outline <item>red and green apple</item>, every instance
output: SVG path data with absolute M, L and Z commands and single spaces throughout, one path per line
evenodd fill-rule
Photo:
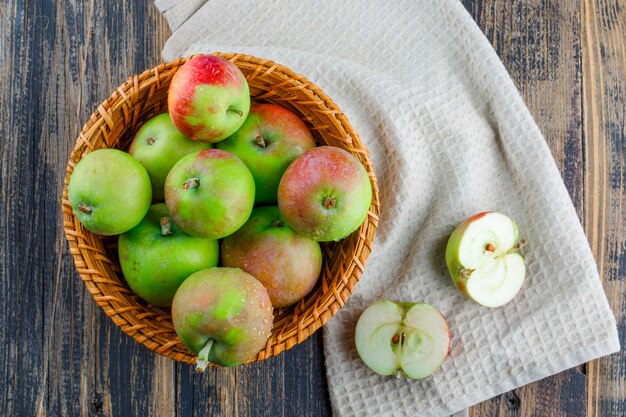
M 266 287 L 273 306 L 277 308 L 290 305 L 301 299 L 312 290 L 320 274 L 322 263 L 322 253 L 318 242 L 295 232 L 287 225 L 276 206 L 255 207 L 247 223 L 235 233 L 225 238 L 221 244 L 221 257 L 222 265 L 228 267 L 238 267 L 254 276 Z
M 211 268 L 194 273 L 183 282 L 176 293 L 172 306 L 172 318 L 177 335 L 188 348 L 198 355 L 196 366 L 197 372 L 202 372 L 209 363 L 225 366 L 235 366 L 252 358 L 262 349 L 270 335 L 273 322 L 272 306 L 266 290 L 261 283 L 249 274 L 237 268 Z
M 330 146 L 321 146 L 309 150 L 294 160 L 285 171 L 278 188 L 278 206 L 285 220 L 295 231 L 319 241 L 337 241 L 347 236 L 356 230 L 366 218 L 372 198 L 372 191 L 369 177 L 363 165 L 354 156 L 342 149 Z
M 223 58 L 213 55 L 200 55 L 190 59 L 180 67 L 173 77 L 168 92 L 168 107 L 173 122 L 177 129 L 194 141 L 215 143 L 231 135 L 242 125 L 248 114 L 250 106 L 250 100 L 249 87 L 244 75 L 233 63 Z
M 253 105 L 247 118 L 242 126 L 231 136 L 217 144 L 217 148 L 234 153 L 247 165 L 255 179 L 257 204 L 276 204 L 277 194 L 278 185 L 283 174 L 292 161 L 307 150 L 315 147 L 315 142 L 310 131 L 303 121 L 290 111 L 275 104 L 264 103 Z
M 520 251 L 521 247 L 525 245 L 525 240 L 519 240 L 518 228 L 515 222 L 506 215 L 495 212 L 483 212 L 470 217 L 457 226 L 449 238 L 446 249 L 446 263 L 453 281 L 459 290 L 472 300 L 484 306 L 491 307 L 499 307 L 511 301 L 520 290 L 525 279 L 525 263 Z

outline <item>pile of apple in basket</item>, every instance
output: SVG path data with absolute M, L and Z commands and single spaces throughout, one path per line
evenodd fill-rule
M 238 365 L 254 357 L 270 337 L 274 309 L 291 305 L 307 295 L 314 287 L 323 266 L 319 242 L 337 241 L 357 230 L 366 218 L 373 194 L 366 168 L 352 155 L 338 147 L 316 145 L 308 126 L 292 112 L 272 103 L 251 103 L 247 81 L 235 64 L 214 55 L 201 55 L 188 60 L 174 75 L 168 93 L 168 113 L 159 114 L 142 124 L 127 153 L 113 148 L 92 151 L 75 166 L 68 187 L 69 202 L 82 225 L 97 235 L 120 235 L 118 247 L 121 268 L 128 285 L 139 297 L 156 306 L 171 306 L 175 330 L 182 342 L 198 356 L 196 367 L 202 371 L 208 363 L 226 366 Z M 449 329 L 444 317 L 433 307 L 424 303 L 398 303 L 380 299 L 365 310 L 356 327 L 356 347 L 364 362 L 377 373 L 422 378 L 433 373 L 448 355 Z M 492 307 L 507 303 L 519 291 L 525 276 L 524 260 L 520 255 L 516 223 L 502 214 L 490 212 L 469 218 L 456 229 L 447 246 L 446 259 L 455 284 L 474 301 Z

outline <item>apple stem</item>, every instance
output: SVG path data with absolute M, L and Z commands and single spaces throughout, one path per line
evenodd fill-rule
M 244 114 L 242 110 L 240 110 L 229 107 L 227 111 L 231 113 L 234 113 L 239 115 L 239 117 L 243 117 L 243 113 Z
M 326 198 L 323 203 L 324 208 L 328 209 L 330 208 L 334 208 L 336 204 L 336 200 L 331 197 L 326 197 Z
M 214 339 L 209 339 L 205 345 L 198 354 L 196 362 L 196 373 L 203 373 L 206 368 L 208 364 L 208 356 L 212 347 L 214 343 Z
M 261 135 L 259 135 L 255 137 L 255 142 L 259 147 L 264 148 L 267 146 L 263 136 Z
M 190 178 L 183 183 L 183 190 L 187 191 L 188 190 L 191 188 L 195 188 L 199 187 L 200 183 L 200 181 L 199 179 L 194 177 L 195 178 Z
M 92 211 L 92 207 L 89 205 L 85 203 L 80 203 L 78 206 L 78 210 L 86 214 L 90 214 Z
M 518 243 L 506 252 L 507 254 L 517 252 L 522 252 L 522 250 L 527 244 L 527 240 L 525 239 L 521 239 Z
M 161 234 L 164 236 L 172 235 L 173 234 L 171 230 L 171 221 L 169 217 L 165 216 L 160 219 L 161 230 Z

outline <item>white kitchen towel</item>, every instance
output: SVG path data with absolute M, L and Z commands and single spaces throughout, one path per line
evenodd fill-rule
M 511 389 L 620 349 L 615 321 L 604 294 L 586 237 L 545 141 L 500 60 L 471 17 L 457 0 L 335 1 L 262 0 L 253 2 L 234 0 L 211 0 L 200 5 L 197 0 L 157 1 L 176 30 L 162 52 L 165 60 L 196 53 L 218 51 L 248 53 L 284 64 L 319 85 L 342 108 L 370 151 L 381 190 L 381 219 L 375 245 L 363 275 L 347 305 L 324 328 L 324 344 L 329 391 L 335 416 L 444 416 Z M 381 297 L 404 301 L 423 301 L 433 304 L 447 317 L 452 333 L 450 356 L 436 374 L 422 381 L 377 376 L 362 363 L 356 353 L 353 336 L 356 319 L 368 304 Z M 520 294 L 503 308 L 484 308 L 466 299 L 454 286 L 447 273 L 444 258 L 446 240 L 456 224 L 472 214 L 491 209 L 508 214 L 518 222 L 521 236 L 528 240 L 527 279 Z

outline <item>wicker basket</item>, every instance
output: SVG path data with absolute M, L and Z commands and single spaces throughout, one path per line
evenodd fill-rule
M 83 228 L 72 210 L 67 197 L 67 185 L 75 164 L 85 155 L 95 149 L 106 148 L 126 149 L 138 129 L 144 121 L 167 110 L 167 91 L 173 75 L 186 59 L 162 64 L 139 75 L 132 76 L 98 107 L 83 128 L 68 162 L 62 204 L 65 232 L 78 272 L 97 303 L 117 326 L 140 343 L 157 353 L 185 363 L 194 364 L 196 356 L 181 343 L 174 331 L 169 309 L 158 308 L 148 304 L 132 293 L 125 283 L 117 257 L 117 239 L 98 236 Z M 262 360 L 280 353 L 303 341 L 326 323 L 345 303 L 362 273 L 367 259 L 371 251 L 379 215 L 379 204 L 377 183 L 367 151 L 345 116 L 330 98 L 318 87 L 305 78 L 274 62 L 245 55 L 231 53 L 219 54 L 239 67 L 248 80 L 251 96 L 257 100 L 279 104 L 298 114 L 308 125 L 319 143 L 343 148 L 358 158 L 368 171 L 373 189 L 373 199 L 367 218 L 357 231 L 341 241 L 323 245 L 324 263 L 321 277 L 313 291 L 301 301 L 292 306 L 274 311 L 275 317 L 272 333 L 265 347 L 249 362 Z

